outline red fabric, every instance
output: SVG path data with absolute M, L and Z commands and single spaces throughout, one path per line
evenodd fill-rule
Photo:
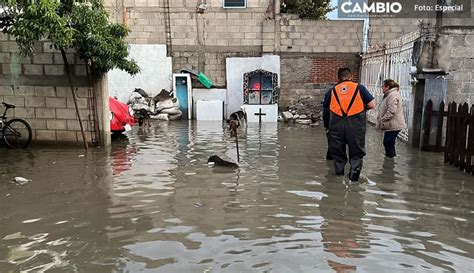
M 109 106 L 110 110 L 113 114 L 113 119 L 110 121 L 111 131 L 118 131 L 120 132 L 125 131 L 124 125 L 128 124 L 132 127 L 136 122 L 136 121 L 132 115 L 130 115 L 129 110 L 129 106 L 119 101 L 112 97 L 109 97 Z

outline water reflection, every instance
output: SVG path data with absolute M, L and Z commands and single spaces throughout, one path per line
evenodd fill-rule
M 141 272 L 377 272 L 390 268 L 394 272 L 417 271 L 453 271 L 468 272 L 474 259 L 474 207 L 472 178 L 444 164 L 441 157 L 412 150 L 404 146 L 397 147 L 400 156 L 390 160 L 384 159 L 382 145 L 376 133 L 369 131 L 367 155 L 363 173 L 366 183 L 352 185 L 344 178 L 333 176 L 330 163 L 325 160 L 326 140 L 321 128 L 252 125 L 239 131 L 240 167 L 237 171 L 208 167 L 207 158 L 215 153 L 236 160 L 235 139 L 228 137 L 220 123 L 156 122 L 150 127 L 136 128 L 127 138 L 115 139 L 111 151 L 96 150 L 86 154 L 81 150 L 40 148 L 30 151 L 0 150 L 0 203 L 2 210 L 0 225 L 0 272 L 14 271 Z M 22 186 L 9 183 L 14 176 L 23 176 L 33 181 Z M 10 164 L 18 158 L 18 164 Z
M 6 169 L 0 180 L 0 206 L 2 210 L 0 226 L 0 268 L 2 272 L 16 271 L 29 272 L 43 272 L 53 268 L 86 272 L 101 270 L 110 271 L 114 269 L 121 251 L 117 244 L 108 240 L 106 227 L 112 220 L 106 209 L 110 206 L 111 182 L 111 169 L 107 158 L 102 154 L 91 153 L 86 155 L 81 150 L 40 148 L 33 151 L 1 150 L 0 169 Z M 32 181 L 21 186 L 10 182 L 14 176 L 23 176 Z M 12 157 L 17 159 L 16 164 L 11 164 Z
M 362 219 L 364 215 L 363 205 L 364 201 L 363 196 L 358 192 L 362 189 L 356 185 L 350 186 L 330 180 L 325 186 L 325 190 L 326 196 L 322 198 L 320 205 L 321 215 L 325 220 L 321 230 L 323 240 L 324 250 L 335 255 L 335 257 L 329 257 L 327 261 L 329 266 L 336 272 L 346 272 L 349 270 L 356 270 L 357 268 L 351 261 L 351 259 L 360 258 L 364 258 L 369 251 L 367 235 Z

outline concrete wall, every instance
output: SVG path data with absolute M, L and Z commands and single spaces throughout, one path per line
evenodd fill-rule
M 282 72 L 282 84 L 281 101 L 284 105 L 296 100 L 300 97 L 320 92 L 327 85 L 336 81 L 334 71 L 340 66 L 349 65 L 356 73 L 359 69 L 356 54 L 362 50 L 363 32 L 363 21 L 344 20 L 326 21 L 300 20 L 297 15 L 281 14 L 273 18 L 268 11 L 272 9 L 273 1 L 269 0 L 248 1 L 248 7 L 243 9 L 223 9 L 221 0 L 207 0 L 209 8 L 202 14 L 195 13 L 199 0 L 170 0 L 171 52 L 173 65 L 172 69 L 176 74 L 180 69 L 187 68 L 202 71 L 213 81 L 216 87 L 226 87 L 226 58 L 259 57 L 263 54 L 276 54 L 281 56 Z M 153 0 L 109 0 L 105 2 L 111 12 L 113 21 L 126 23 L 132 31 L 127 40 L 132 44 L 166 44 L 165 19 L 165 11 L 162 0 L 157 1 Z M 317 69 L 320 62 L 327 62 L 331 69 Z M 301 82 L 296 82 L 292 79 L 303 77 L 307 77 Z M 286 65 L 297 68 L 297 70 L 285 69 Z M 305 61 L 305 57 L 311 60 Z
M 419 31 L 419 25 L 422 19 L 412 18 L 369 18 L 368 44 L 370 46 L 374 46 L 378 44 L 388 42 L 392 40 L 396 39 L 408 33 L 415 31 Z
M 463 27 L 445 27 L 441 30 L 440 35 L 439 49 L 436 55 L 437 66 L 448 72 L 448 76 L 445 76 L 447 83 L 447 101 L 466 102 L 470 104 L 474 104 L 474 29 L 462 26 Z
M 259 56 L 262 51 L 262 30 L 267 8 L 273 2 L 269 0 L 248 1 L 248 7 L 243 9 L 222 9 L 222 0 L 207 1 L 208 9 L 202 14 L 195 13 L 199 0 L 170 0 L 170 9 L 171 43 L 173 62 L 173 72 L 177 73 L 181 68 L 188 68 L 201 71 L 213 80 L 216 86 L 225 86 L 225 57 Z M 106 4 L 111 14 L 111 20 L 117 22 L 124 22 L 130 27 L 131 31 L 127 41 L 132 44 L 166 44 L 165 19 L 166 14 L 163 6 L 164 0 L 107 0 Z
M 358 53 L 362 51 L 363 21 L 346 20 L 328 21 L 300 20 L 296 15 L 284 15 L 274 20 L 264 21 L 263 36 L 263 52 L 272 52 L 281 56 L 281 72 L 280 109 L 285 109 L 301 99 L 321 101 L 323 97 L 324 92 L 337 81 L 337 70 L 342 67 L 348 67 L 354 72 L 354 80 L 358 79 L 360 60 Z
M 297 15 L 283 15 L 275 20 L 267 20 L 263 22 L 263 52 L 286 53 L 346 53 L 350 52 L 357 53 L 362 50 L 363 21 L 347 20 L 339 20 L 335 21 L 325 20 L 305 20 L 299 19 Z
M 166 56 L 166 45 L 148 45 L 140 44 L 136 45 L 132 44 L 130 47 L 130 58 L 133 58 L 137 62 L 141 69 L 139 74 L 132 76 L 126 72 L 118 69 L 114 69 L 108 73 L 108 88 L 111 96 L 116 96 L 121 101 L 126 103 L 130 95 L 135 88 L 141 88 L 146 91 L 149 95 L 153 96 L 158 94 L 163 89 L 170 91 L 172 90 L 172 64 L 171 57 Z
M 33 141 L 62 142 L 70 142 L 77 143 L 82 141 L 71 92 L 68 85 L 61 54 L 50 47 L 49 42 L 41 42 L 35 50 L 35 56 L 22 58 L 18 54 L 19 50 L 14 39 L 0 32 L 0 102 L 6 102 L 16 105 L 15 110 L 9 110 L 9 117 L 17 117 L 26 119 L 33 128 Z M 84 123 L 84 127 L 90 132 L 86 135 L 90 141 L 93 125 L 89 118 L 87 81 L 85 75 L 85 66 L 80 63 L 76 55 L 68 52 L 68 59 L 73 76 L 73 82 L 78 98 L 78 103 Z M 4 111 L 3 105 L 0 105 L 0 112 Z

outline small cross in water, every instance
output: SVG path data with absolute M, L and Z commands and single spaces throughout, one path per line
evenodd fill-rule
M 266 116 L 266 113 L 262 113 L 262 109 L 260 108 L 259 107 L 259 111 L 260 112 L 256 113 L 253 114 L 259 116 L 259 126 L 261 126 L 262 118 L 262 116 Z

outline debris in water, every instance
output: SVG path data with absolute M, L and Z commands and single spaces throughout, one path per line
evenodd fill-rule
M 219 166 L 232 168 L 236 168 L 240 167 L 235 163 L 227 160 L 225 160 L 216 155 L 211 155 L 208 160 L 208 164 L 212 162 L 215 166 Z
M 19 185 L 23 185 L 29 182 L 30 180 L 23 177 L 15 177 L 14 180 L 15 183 Z
M 196 208 L 204 207 L 205 205 L 203 203 L 199 202 L 195 202 L 194 205 Z

